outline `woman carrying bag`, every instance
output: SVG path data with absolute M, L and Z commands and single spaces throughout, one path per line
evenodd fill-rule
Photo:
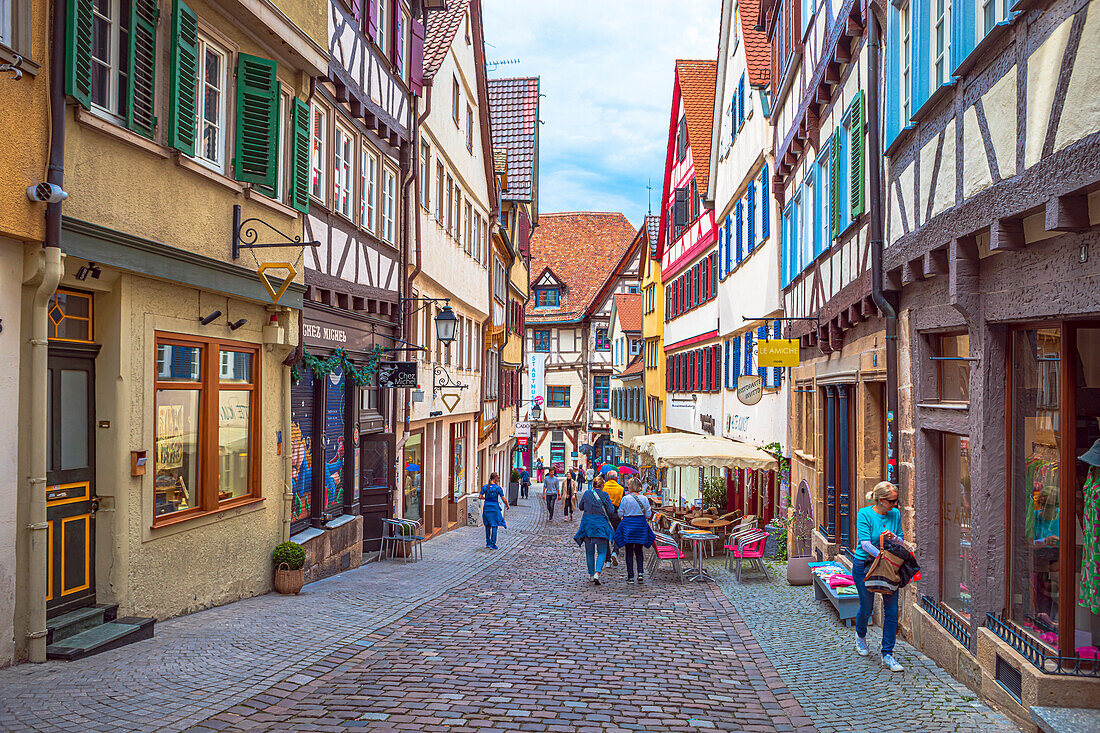
M 616 516 L 616 510 L 607 493 L 602 490 L 602 481 L 597 479 L 591 488 L 582 493 L 579 508 L 583 516 L 574 540 L 579 546 L 583 544 L 585 548 L 588 573 L 593 583 L 600 586 L 600 574 L 605 563 L 613 533 L 610 517 Z
M 858 545 L 854 552 L 852 576 L 858 592 L 860 607 L 856 622 L 857 639 L 856 650 L 863 657 L 870 653 L 865 639 L 869 620 L 873 612 L 875 594 L 869 590 L 865 581 L 867 570 L 885 542 L 892 539 L 903 540 L 897 487 L 887 481 L 881 481 L 865 496 L 872 504 L 861 509 L 857 516 Z M 903 671 L 904 667 L 893 658 L 897 627 L 899 593 L 883 594 L 884 620 L 882 631 L 882 664 L 895 672 Z
M 628 583 L 634 581 L 634 567 L 637 567 L 636 582 L 640 585 L 644 583 L 643 569 L 644 555 L 643 548 L 652 546 L 655 536 L 647 520 L 652 514 L 649 500 L 641 495 L 642 487 L 641 481 L 636 477 L 632 477 L 628 484 L 628 492 L 622 499 L 618 507 L 620 521 L 614 532 L 614 541 L 617 546 L 625 548 L 627 579 Z

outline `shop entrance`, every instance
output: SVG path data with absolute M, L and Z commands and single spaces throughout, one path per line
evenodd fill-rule
M 362 436 L 360 448 L 360 512 L 363 517 L 363 553 L 377 552 L 382 534 L 382 519 L 391 517 L 393 513 L 392 479 L 390 475 L 393 462 L 394 436 L 390 434 L 367 434 Z
M 824 492 L 825 506 L 821 529 L 827 536 L 840 544 L 842 548 L 852 548 L 851 533 L 852 526 L 851 475 L 851 451 L 854 444 L 854 424 L 852 404 L 852 385 L 837 385 L 824 387 L 826 418 Z
M 99 502 L 95 490 L 95 441 L 94 358 L 99 347 L 58 347 L 51 344 L 48 365 L 48 414 L 46 510 L 47 518 L 47 617 L 51 618 L 96 602 L 95 579 L 95 515 Z

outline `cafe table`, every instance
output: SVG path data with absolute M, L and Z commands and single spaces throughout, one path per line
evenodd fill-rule
M 682 530 L 680 535 L 681 540 L 691 543 L 693 547 L 694 567 L 684 571 L 689 580 L 698 582 L 715 581 L 703 568 L 702 562 L 704 543 L 717 540 L 718 536 L 711 532 L 700 530 Z

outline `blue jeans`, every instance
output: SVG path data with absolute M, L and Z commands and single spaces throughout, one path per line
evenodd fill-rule
M 867 566 L 871 563 L 854 560 L 852 575 L 858 592 L 860 603 L 860 608 L 856 621 L 856 628 L 857 634 L 861 639 L 866 637 L 868 622 L 873 612 L 875 595 L 882 595 L 884 606 L 884 620 L 882 632 L 882 655 L 891 655 L 894 649 L 897 629 L 899 594 L 895 593 L 890 595 L 874 594 L 867 589 L 864 580 Z
M 486 546 L 495 549 L 496 545 L 497 533 L 498 527 L 485 524 Z
M 602 571 L 607 556 L 608 544 L 606 539 L 585 537 L 585 547 L 588 573 L 590 576 Z

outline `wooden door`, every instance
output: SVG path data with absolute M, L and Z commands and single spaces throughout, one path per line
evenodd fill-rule
M 378 552 L 382 531 L 382 519 L 393 517 L 393 493 L 394 479 L 392 475 L 394 448 L 393 434 L 375 434 L 362 434 L 359 451 L 360 455 L 360 512 L 363 517 L 363 552 Z
M 47 615 L 51 617 L 95 603 L 95 515 L 98 505 L 95 489 L 95 440 L 94 357 L 74 355 L 71 350 L 59 351 L 51 350 L 48 365 L 48 464 L 46 492 L 48 536 L 47 575 Z

